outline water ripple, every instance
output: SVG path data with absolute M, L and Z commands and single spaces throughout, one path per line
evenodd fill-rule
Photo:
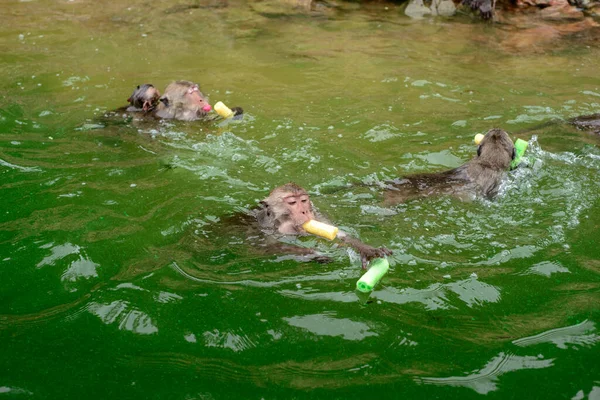
M 105 324 L 109 325 L 116 322 L 120 330 L 127 330 L 137 334 L 148 335 L 158 332 L 158 328 L 154 324 L 151 318 L 143 312 L 132 307 L 128 301 L 117 300 L 109 304 L 105 304 L 94 302 L 90 302 L 87 306 L 87 310 L 101 319 Z
M 521 347 L 525 347 L 535 345 L 542 343 L 552 343 L 561 349 L 568 349 L 570 344 L 576 347 L 591 347 L 596 343 L 600 342 L 600 337 L 596 332 L 595 324 L 590 321 L 586 320 L 578 324 L 549 330 L 536 335 L 515 340 L 511 343 Z
M 340 336 L 346 340 L 360 341 L 370 336 L 379 336 L 379 334 L 372 331 L 370 326 L 363 322 L 359 322 L 346 318 L 337 318 L 333 316 L 320 314 L 315 314 L 311 315 L 306 315 L 281 318 L 292 326 L 304 329 L 318 336 Z
M 419 377 L 414 380 L 419 383 L 445 386 L 466 387 L 484 395 L 497 390 L 499 377 L 504 374 L 510 372 L 528 369 L 539 369 L 552 367 L 554 359 L 550 359 L 544 360 L 539 357 L 525 356 L 518 356 L 511 354 L 501 353 L 491 360 L 481 369 L 472 374 L 465 376 L 457 376 L 441 378 L 435 377 Z
M 469 307 L 480 306 L 485 305 L 485 303 L 495 303 L 499 301 L 501 297 L 500 290 L 492 285 L 482 282 L 475 278 L 470 278 L 464 280 L 442 284 L 443 283 L 435 283 L 424 289 L 420 289 L 408 288 L 398 289 L 391 287 L 376 291 L 371 295 L 375 298 L 397 304 L 403 304 L 413 302 L 421 303 L 425 306 L 427 310 L 446 309 L 455 308 L 449 298 L 448 294 L 453 293 L 457 295 L 459 299 Z

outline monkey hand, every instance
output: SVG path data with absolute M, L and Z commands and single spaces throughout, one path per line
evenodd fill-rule
M 337 237 L 345 243 L 349 245 L 359 252 L 360 256 L 361 256 L 362 268 L 366 270 L 368 265 L 369 261 L 376 258 L 383 258 L 393 254 L 392 251 L 384 247 L 376 248 L 373 247 L 364 243 L 359 240 L 348 235 L 344 231 L 339 231 Z
M 366 270 L 369 263 L 372 259 L 379 258 L 383 258 L 393 254 L 393 252 L 385 247 L 375 248 L 368 245 L 364 245 L 358 249 L 361 255 L 362 269 Z

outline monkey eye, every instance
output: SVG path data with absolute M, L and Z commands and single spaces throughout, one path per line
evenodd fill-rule
M 301 201 L 302 203 L 306 203 L 307 201 L 307 199 L 302 199 Z
M 294 201 L 289 201 L 288 204 L 290 205 L 294 205 L 298 202 Z

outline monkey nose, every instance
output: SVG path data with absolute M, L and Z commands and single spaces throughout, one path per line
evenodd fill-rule
M 212 107 L 209 104 L 205 105 L 202 109 L 203 111 L 208 112 L 212 110 Z

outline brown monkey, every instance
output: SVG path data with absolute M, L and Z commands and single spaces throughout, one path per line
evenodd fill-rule
M 577 128 L 583 130 L 590 131 L 597 134 L 600 134 L 600 113 L 594 114 L 576 117 L 568 121 Z
M 517 134 L 528 134 L 526 133 L 537 131 L 547 127 L 566 123 L 573 126 L 582 131 L 586 131 L 597 134 L 600 134 L 600 113 L 594 113 L 596 114 L 582 115 L 565 120 L 561 119 L 555 119 L 547 121 L 535 126 L 523 129 L 517 132 Z
M 182 120 L 187 121 L 192 121 L 204 117 L 212 108 L 205 96 L 200 91 L 198 85 L 192 82 L 182 80 L 171 83 L 167 87 L 163 95 L 160 99 L 155 115 L 161 118 Z
M 494 14 L 494 6 L 497 1 L 487 0 L 462 0 L 461 4 L 465 5 L 469 7 L 474 11 L 479 9 L 480 17 L 485 20 L 488 20 L 492 18 Z
M 144 84 L 142 85 L 138 85 L 137 87 L 127 101 L 130 103 L 130 106 L 126 108 L 126 111 L 131 112 L 141 112 L 139 111 L 147 112 L 154 111 L 157 105 L 160 95 L 159 91 L 151 84 Z
M 139 85 L 128 99 L 130 106 L 121 108 L 107 113 L 105 117 L 120 115 L 125 112 L 143 112 L 143 118 L 164 118 L 191 121 L 204 118 L 212 108 L 205 97 L 200 91 L 198 85 L 189 81 L 176 81 L 167 86 L 166 91 L 161 98 L 159 91 L 151 84 L 147 84 Z M 231 109 L 234 113 L 233 119 L 242 119 L 244 110 L 240 107 L 235 107 Z M 220 117 L 216 116 L 211 119 L 216 119 Z
M 438 194 L 450 194 L 462 198 L 471 198 L 476 195 L 492 198 L 496 195 L 501 181 L 515 156 L 515 150 L 513 142 L 505 131 L 500 129 L 491 129 L 486 134 L 477 149 L 477 156 L 462 166 L 445 172 L 412 175 L 405 178 L 386 182 L 385 204 L 397 204 L 411 199 Z
M 301 226 L 312 219 L 322 219 L 317 217 L 308 194 L 302 187 L 290 182 L 274 189 L 267 198 L 260 202 L 259 206 L 249 213 L 255 218 L 261 230 L 270 235 L 304 235 L 308 233 Z M 370 259 L 392 255 L 392 252 L 384 247 L 374 248 L 340 231 L 337 236 L 342 241 L 360 252 L 363 267 L 365 270 Z M 292 252 L 313 253 L 312 249 L 298 248 Z

